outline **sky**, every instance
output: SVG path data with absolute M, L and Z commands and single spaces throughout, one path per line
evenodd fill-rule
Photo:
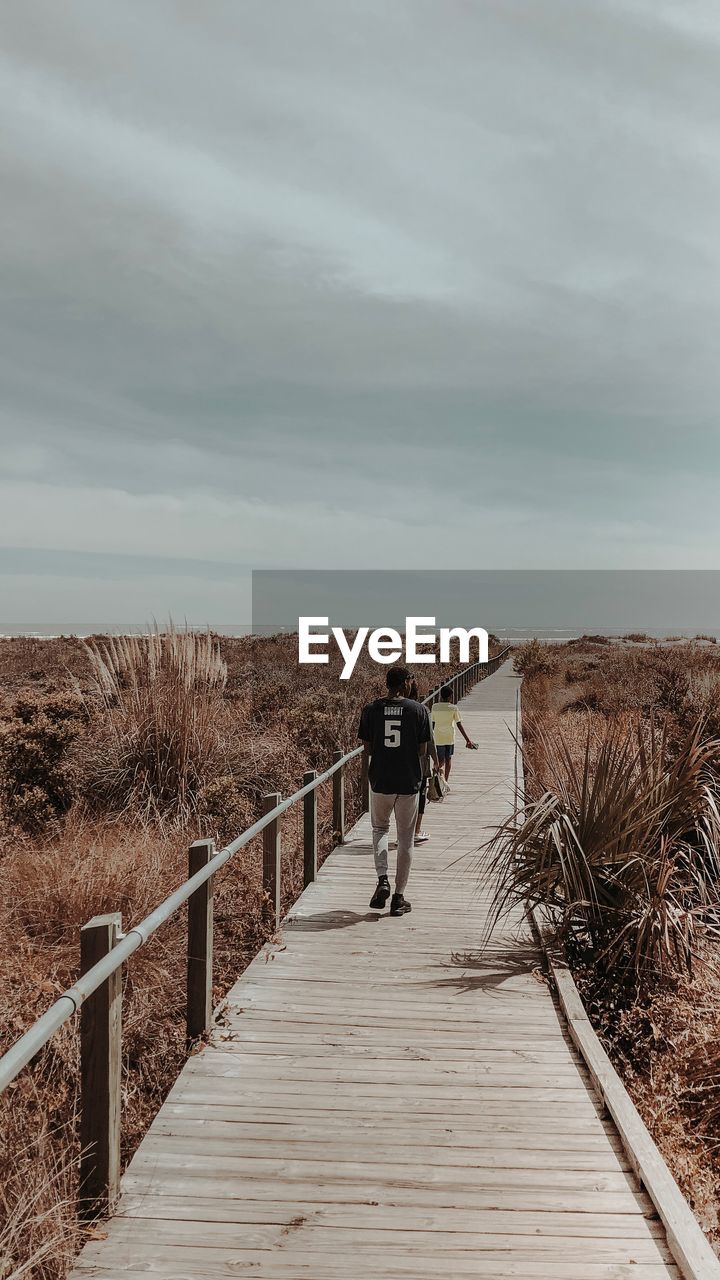
M 720 366 L 720 7 L 712 0 L 246 0 L 5 0 L 0 18 L 0 273 L 0 622 L 140 621 L 169 615 L 201 624 L 246 622 L 251 568 L 711 568 L 717 565 Z

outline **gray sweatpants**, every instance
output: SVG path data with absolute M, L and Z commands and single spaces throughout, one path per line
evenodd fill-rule
M 370 791 L 370 812 L 373 840 L 373 850 L 377 876 L 388 875 L 388 858 L 389 826 L 391 815 L 395 812 L 398 841 L 395 889 L 401 894 L 407 885 L 411 865 L 418 806 L 418 794 L 386 794 Z

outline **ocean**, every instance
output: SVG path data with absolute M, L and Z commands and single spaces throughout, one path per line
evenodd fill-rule
M 88 637 L 94 635 L 130 635 L 145 634 L 152 628 L 148 623 L 112 622 L 72 622 L 0 624 L 0 638 L 26 637 L 42 639 L 50 639 L 66 636 Z M 545 627 L 491 627 L 487 629 L 506 643 L 522 643 L 534 637 L 546 642 L 562 643 L 579 637 L 585 629 L 576 627 L 553 628 Z M 218 634 L 241 637 L 253 633 L 251 624 L 229 624 L 182 622 L 181 627 L 187 625 L 190 630 L 203 631 L 209 629 Z M 659 640 L 682 636 L 690 639 L 695 633 L 691 630 L 684 633 L 678 628 L 669 627 L 662 630 L 650 630 L 645 633 L 652 638 Z M 625 633 L 611 628 L 598 632 L 612 638 L 619 638 Z M 720 627 L 712 630 L 711 635 L 720 635 Z

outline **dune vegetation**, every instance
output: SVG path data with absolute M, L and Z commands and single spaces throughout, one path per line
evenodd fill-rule
M 516 651 L 515 666 L 524 676 L 522 695 L 525 792 L 518 814 L 495 833 L 490 849 L 498 877 L 498 913 L 519 900 L 539 907 L 564 949 L 595 1026 L 687 1198 L 713 1242 L 720 1243 L 718 1183 L 720 1126 L 720 822 L 720 650 L 711 636 L 657 643 L 634 633 L 615 643 L 596 635 L 552 647 L 533 640 Z
M 0 1051 L 9 1047 L 78 975 L 80 927 L 96 913 L 121 910 L 125 928 L 142 918 L 187 877 L 187 847 L 195 837 L 213 837 L 220 847 L 256 820 L 264 793 L 296 791 L 307 768 L 327 769 L 334 750 L 356 747 L 359 707 L 382 690 L 382 672 L 365 656 L 348 682 L 339 683 L 337 667 L 298 666 L 293 637 L 231 639 L 171 632 L 148 637 L 0 641 L 0 861 L 4 890 L 0 907 Z M 75 1211 L 78 1152 L 78 1025 L 67 1023 L 0 1099 L 0 1279 L 61 1280 L 82 1239 Z M 130 961 L 124 981 L 123 1160 L 128 1161 L 185 1058 L 184 912 L 180 912 Z M 260 843 L 256 841 L 231 860 L 215 879 L 215 1004 L 268 937 L 263 908 Z M 283 906 L 288 908 L 302 889 L 302 811 L 298 807 L 283 820 Z M 318 794 L 321 857 L 332 847 L 331 793 L 327 784 Z M 347 809 L 350 822 L 359 813 L 359 768 L 347 772 Z M 417 668 L 421 691 L 455 671 L 453 665 Z

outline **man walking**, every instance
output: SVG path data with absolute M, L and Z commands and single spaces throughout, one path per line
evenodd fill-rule
M 383 909 L 391 892 L 388 874 L 388 849 L 390 816 L 395 812 L 398 840 L 395 891 L 392 895 L 390 915 L 399 916 L 411 911 L 411 905 L 404 896 L 410 870 L 418 805 L 418 796 L 423 776 L 423 761 L 431 736 L 430 720 L 426 707 L 408 697 L 412 676 L 406 667 L 396 666 L 389 669 L 386 676 L 388 694 L 363 708 L 358 733 L 369 761 L 370 810 L 373 838 L 373 848 L 378 884 L 370 903 L 370 908 Z

